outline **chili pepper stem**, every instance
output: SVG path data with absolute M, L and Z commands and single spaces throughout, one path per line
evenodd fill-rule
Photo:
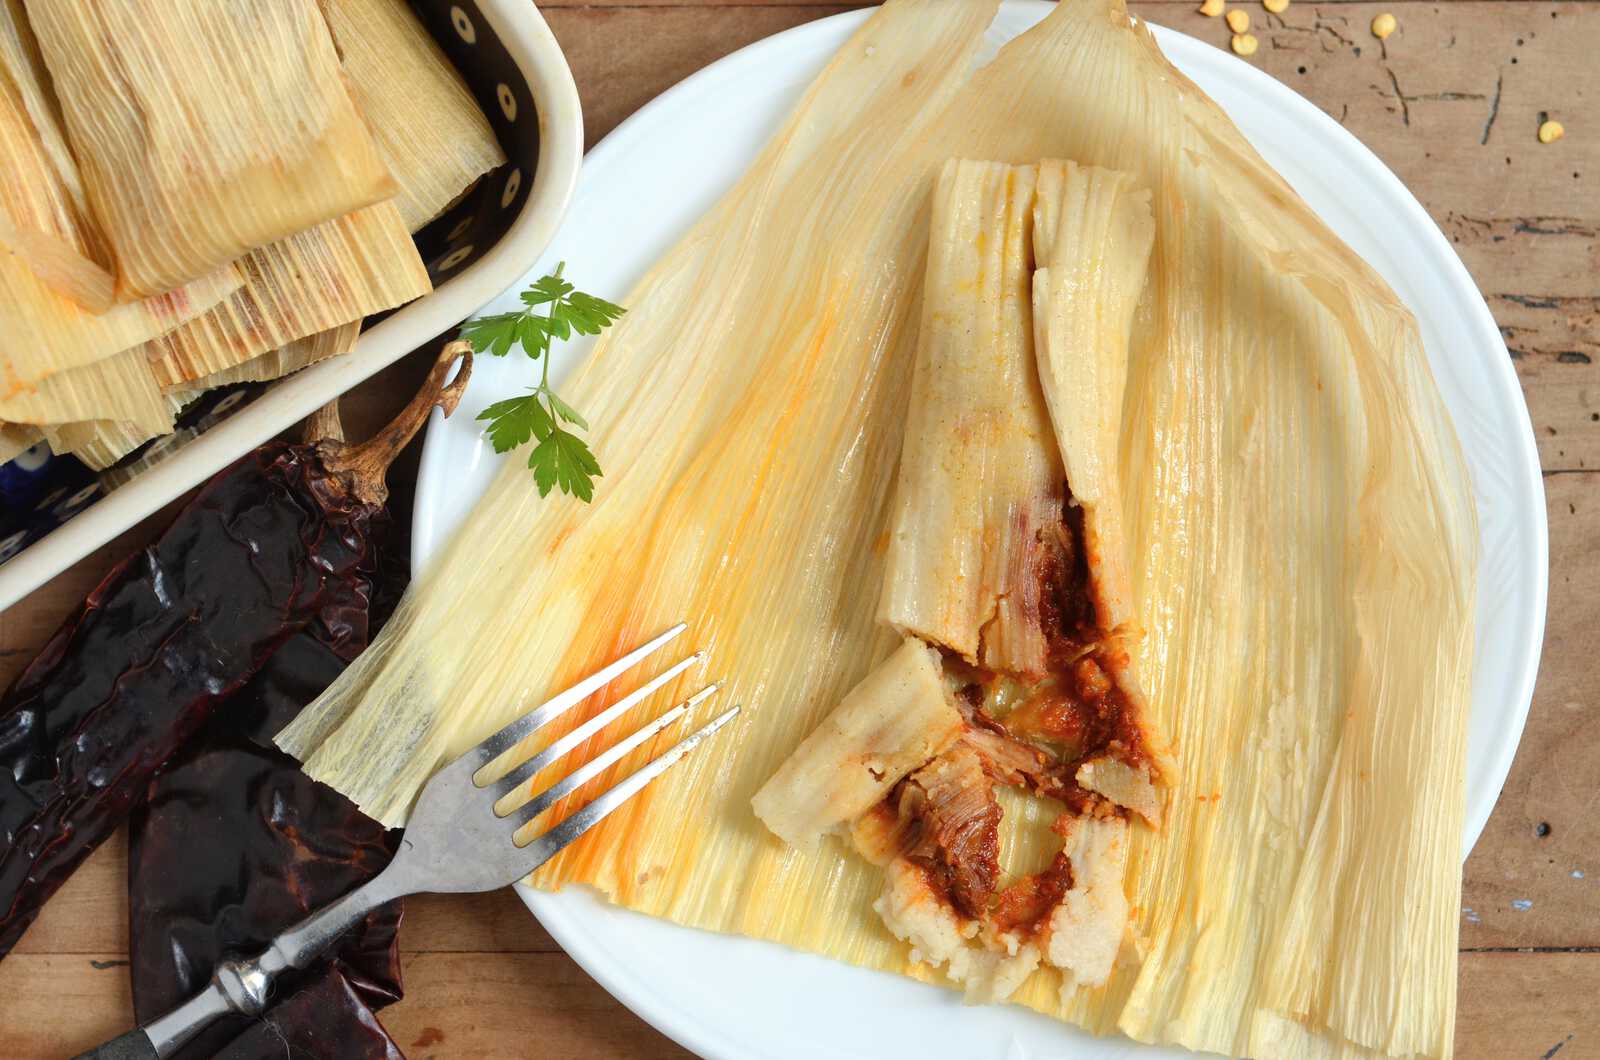
M 312 413 L 305 422 L 302 439 L 309 444 L 323 441 L 333 441 L 342 442 L 345 437 L 339 413 L 339 399 L 335 398 Z
M 447 417 L 454 411 L 464 392 L 471 373 L 472 353 L 470 345 L 465 340 L 454 340 L 444 346 L 421 389 L 391 422 L 367 441 L 349 446 L 338 438 L 319 445 L 319 454 L 327 470 L 345 478 L 354 496 L 365 503 L 381 504 L 388 498 L 385 477 L 390 464 L 420 428 L 434 407 L 439 407 Z M 459 359 L 460 367 L 451 379 L 451 369 Z

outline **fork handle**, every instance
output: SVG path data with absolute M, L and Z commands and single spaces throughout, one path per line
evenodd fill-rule
M 305 967 L 375 908 L 401 895 L 387 871 L 281 933 L 262 954 L 251 960 L 227 960 L 220 963 L 207 987 L 188 1001 L 138 1030 L 82 1055 L 81 1060 L 122 1060 L 126 1058 L 167 1058 L 203 1028 L 224 1015 L 260 1016 L 266 1009 L 276 976 L 289 969 Z M 142 1051 L 138 1038 L 147 1038 L 150 1051 Z

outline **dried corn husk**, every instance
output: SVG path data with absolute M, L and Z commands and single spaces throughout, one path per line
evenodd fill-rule
M 403 0 L 322 0 L 322 9 L 332 32 L 354 97 L 400 190 L 394 200 L 409 231 L 415 232 L 440 213 L 475 180 L 507 160 L 490 126 L 457 71 Z
M 43 433 L 35 426 L 0 423 L 0 464 L 8 462 L 43 439 Z
M 344 85 L 330 34 L 314 0 L 29 0 L 26 7 L 54 83 L 90 204 L 115 257 L 118 299 L 126 301 L 167 292 L 219 268 L 253 249 L 392 196 L 397 189 Z
M 171 294 L 126 305 L 111 306 L 113 282 L 103 242 L 91 220 L 77 168 L 68 150 L 35 43 L 17 0 L 0 2 L 0 160 L 5 176 L 0 182 L 0 333 L 6 337 L 0 353 L 0 400 L 31 387 L 46 375 L 86 365 L 136 345 L 204 311 L 240 285 L 238 275 L 227 266 Z
M 211 389 L 237 383 L 273 380 L 326 358 L 348 352 L 354 347 L 361 325 L 357 322 L 299 340 L 233 367 L 203 378 L 163 388 L 163 397 L 171 415 L 175 417 L 187 404 Z M 150 430 L 137 424 L 116 420 L 96 419 L 45 426 L 44 433 L 57 453 L 70 453 L 97 470 L 107 468 L 150 439 L 166 432 Z
M 1178 747 L 1174 804 L 1161 832 L 1132 829 L 1126 858 L 1136 951 L 1102 989 L 1061 991 L 1061 973 L 1042 967 L 1017 989 L 1016 1000 L 1095 1030 L 1222 1053 L 1284 1057 L 1450 1055 L 1476 531 L 1467 475 L 1410 315 L 1374 273 L 1328 232 L 1205 96 L 1173 70 L 1115 0 L 1070 0 L 973 73 L 992 3 L 891 0 L 841 50 L 749 172 L 624 301 L 631 309 L 564 392 L 589 415 L 609 473 L 592 506 L 538 497 L 514 458 L 371 647 L 279 740 L 309 771 L 394 823 L 436 765 L 604 658 L 689 614 L 731 701 L 747 707 L 733 738 L 683 764 L 540 870 L 536 885 L 592 884 L 625 906 L 696 926 L 769 938 L 869 966 L 928 976 L 868 913 L 882 874 L 829 842 L 800 853 L 765 833 L 748 800 L 826 713 L 897 641 L 872 621 L 891 486 L 908 399 L 928 200 L 939 165 L 960 155 L 1023 164 L 1059 157 L 1125 171 L 1151 192 L 1156 237 L 1131 344 L 1118 459 L 1134 609 L 1146 635 L 1135 654 L 1156 720 Z M 639 762 L 634 757 L 582 790 L 580 799 Z
M 1065 475 L 1053 440 L 1032 349 L 1032 223 L 1036 169 L 954 162 L 936 190 L 933 211 L 950 222 L 936 227 L 928 249 L 929 268 L 920 342 L 889 544 L 880 620 L 903 633 L 949 648 L 971 662 L 1008 673 L 1044 674 L 1046 647 L 1038 626 L 1038 583 L 1032 558 L 1040 531 L 1060 513 Z
M 140 348 L 130 349 L 84 366 L 53 374 L 39 381 L 32 389 L 17 392 L 0 401 L 0 418 L 10 422 L 42 425 L 94 419 L 125 420 L 152 434 L 170 431 L 173 419 Z
M 382 203 L 322 224 L 246 255 L 237 263 L 245 285 L 210 311 L 148 343 L 145 350 L 161 387 L 172 387 L 228 370 L 266 352 L 280 348 L 305 337 L 357 322 L 367 315 L 407 302 L 432 290 L 426 270 L 393 203 Z
M 200 392 L 231 384 L 274 380 L 326 359 L 350 352 L 356 345 L 362 325 L 357 321 L 296 340 L 277 349 L 256 356 L 235 366 L 175 386 L 172 390 L 179 392 Z

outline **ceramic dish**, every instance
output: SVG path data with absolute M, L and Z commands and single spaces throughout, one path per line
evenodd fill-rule
M 584 147 L 581 107 L 568 65 L 546 23 L 530 0 L 414 0 L 413 6 L 469 84 L 492 123 L 510 162 L 484 177 L 464 200 L 415 235 L 436 288 L 431 294 L 367 323 L 355 350 L 267 386 L 228 396 L 232 409 L 209 404 L 178 422 L 204 415 L 218 422 L 183 442 L 181 434 L 150 444 L 174 448 L 139 474 L 95 477 L 71 461 L 76 476 L 51 486 L 24 528 L 0 533 L 0 610 L 99 546 L 338 395 L 452 327 L 517 281 L 550 241 L 571 197 Z
M 1371 152 L 1313 105 L 1264 73 L 1200 41 L 1156 26 L 1157 39 L 1167 56 L 1219 103 L 1255 145 L 1339 235 L 1376 267 L 1416 314 L 1437 381 L 1457 428 L 1473 477 L 1483 541 L 1468 767 L 1465 842 L 1470 849 L 1490 814 L 1514 755 L 1529 705 L 1543 632 L 1548 547 L 1543 490 L 1528 413 L 1496 324 L 1467 272 L 1427 213 Z M 695 931 L 617 909 L 585 892 L 542 893 L 523 887 L 522 898 L 569 953 L 614 995 L 665 1033 L 703 1056 L 744 1060 L 826 1057 L 1075 1058 L 1192 1056 L 1117 1039 L 1097 1039 L 1016 1006 L 963 1006 L 957 993 L 756 941 Z M 753 45 L 697 73 L 638 112 L 591 153 L 568 222 L 533 274 L 563 258 L 586 290 L 618 298 L 740 174 L 823 65 L 866 15 L 857 11 L 814 22 Z M 414 557 L 419 569 L 485 488 L 498 464 L 471 417 L 490 402 L 517 391 L 526 366 L 492 361 L 479 366 L 458 415 L 431 425 L 423 457 L 415 520 Z M 989 36 L 993 48 L 1038 20 L 1049 8 L 1031 0 L 1008 0 Z M 558 370 L 586 352 L 574 342 L 557 357 Z

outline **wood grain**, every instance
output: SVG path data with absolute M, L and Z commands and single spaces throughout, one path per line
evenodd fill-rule
M 1600 3 L 1501 2 L 1295 3 L 1280 17 L 1246 3 L 1262 46 L 1253 63 L 1311 99 L 1368 145 L 1416 194 L 1484 290 L 1524 387 L 1545 473 L 1552 573 L 1545 656 L 1527 730 L 1497 809 L 1465 870 L 1458 1055 L 1467 1058 L 1600 1058 L 1600 665 L 1600 437 L 1600 125 L 1590 118 L 1600 85 L 1593 56 L 1600 50 Z M 411 1060 L 539 1055 L 576 1058 L 677 1057 L 686 1054 L 621 1007 L 569 960 L 508 891 L 497 895 L 413 900 L 401 933 L 408 997 L 383 1015 Z M 130 1016 L 125 968 L 126 932 L 125 853 L 120 836 L 79 870 L 0 969 L 0 1057 L 66 1057 L 123 1028 Z M 847 7 L 772 0 L 561 0 L 540 5 L 575 69 L 591 145 L 650 98 L 707 63 L 756 39 Z M 112 561 L 147 541 L 166 520 L 157 516 L 0 615 L 0 683 L 11 677 Z M 414 357 L 352 392 L 344 404 L 353 435 L 369 431 L 403 401 L 427 365 Z M 1226 48 L 1227 30 L 1186 3 L 1133 3 L 1135 13 Z M 415 448 L 396 471 L 395 511 L 407 512 Z M 1567 138 L 1544 147 L 1532 135 L 1544 113 L 1564 121 Z M 1365 28 L 1380 9 L 1395 13 L 1401 29 L 1381 44 Z

